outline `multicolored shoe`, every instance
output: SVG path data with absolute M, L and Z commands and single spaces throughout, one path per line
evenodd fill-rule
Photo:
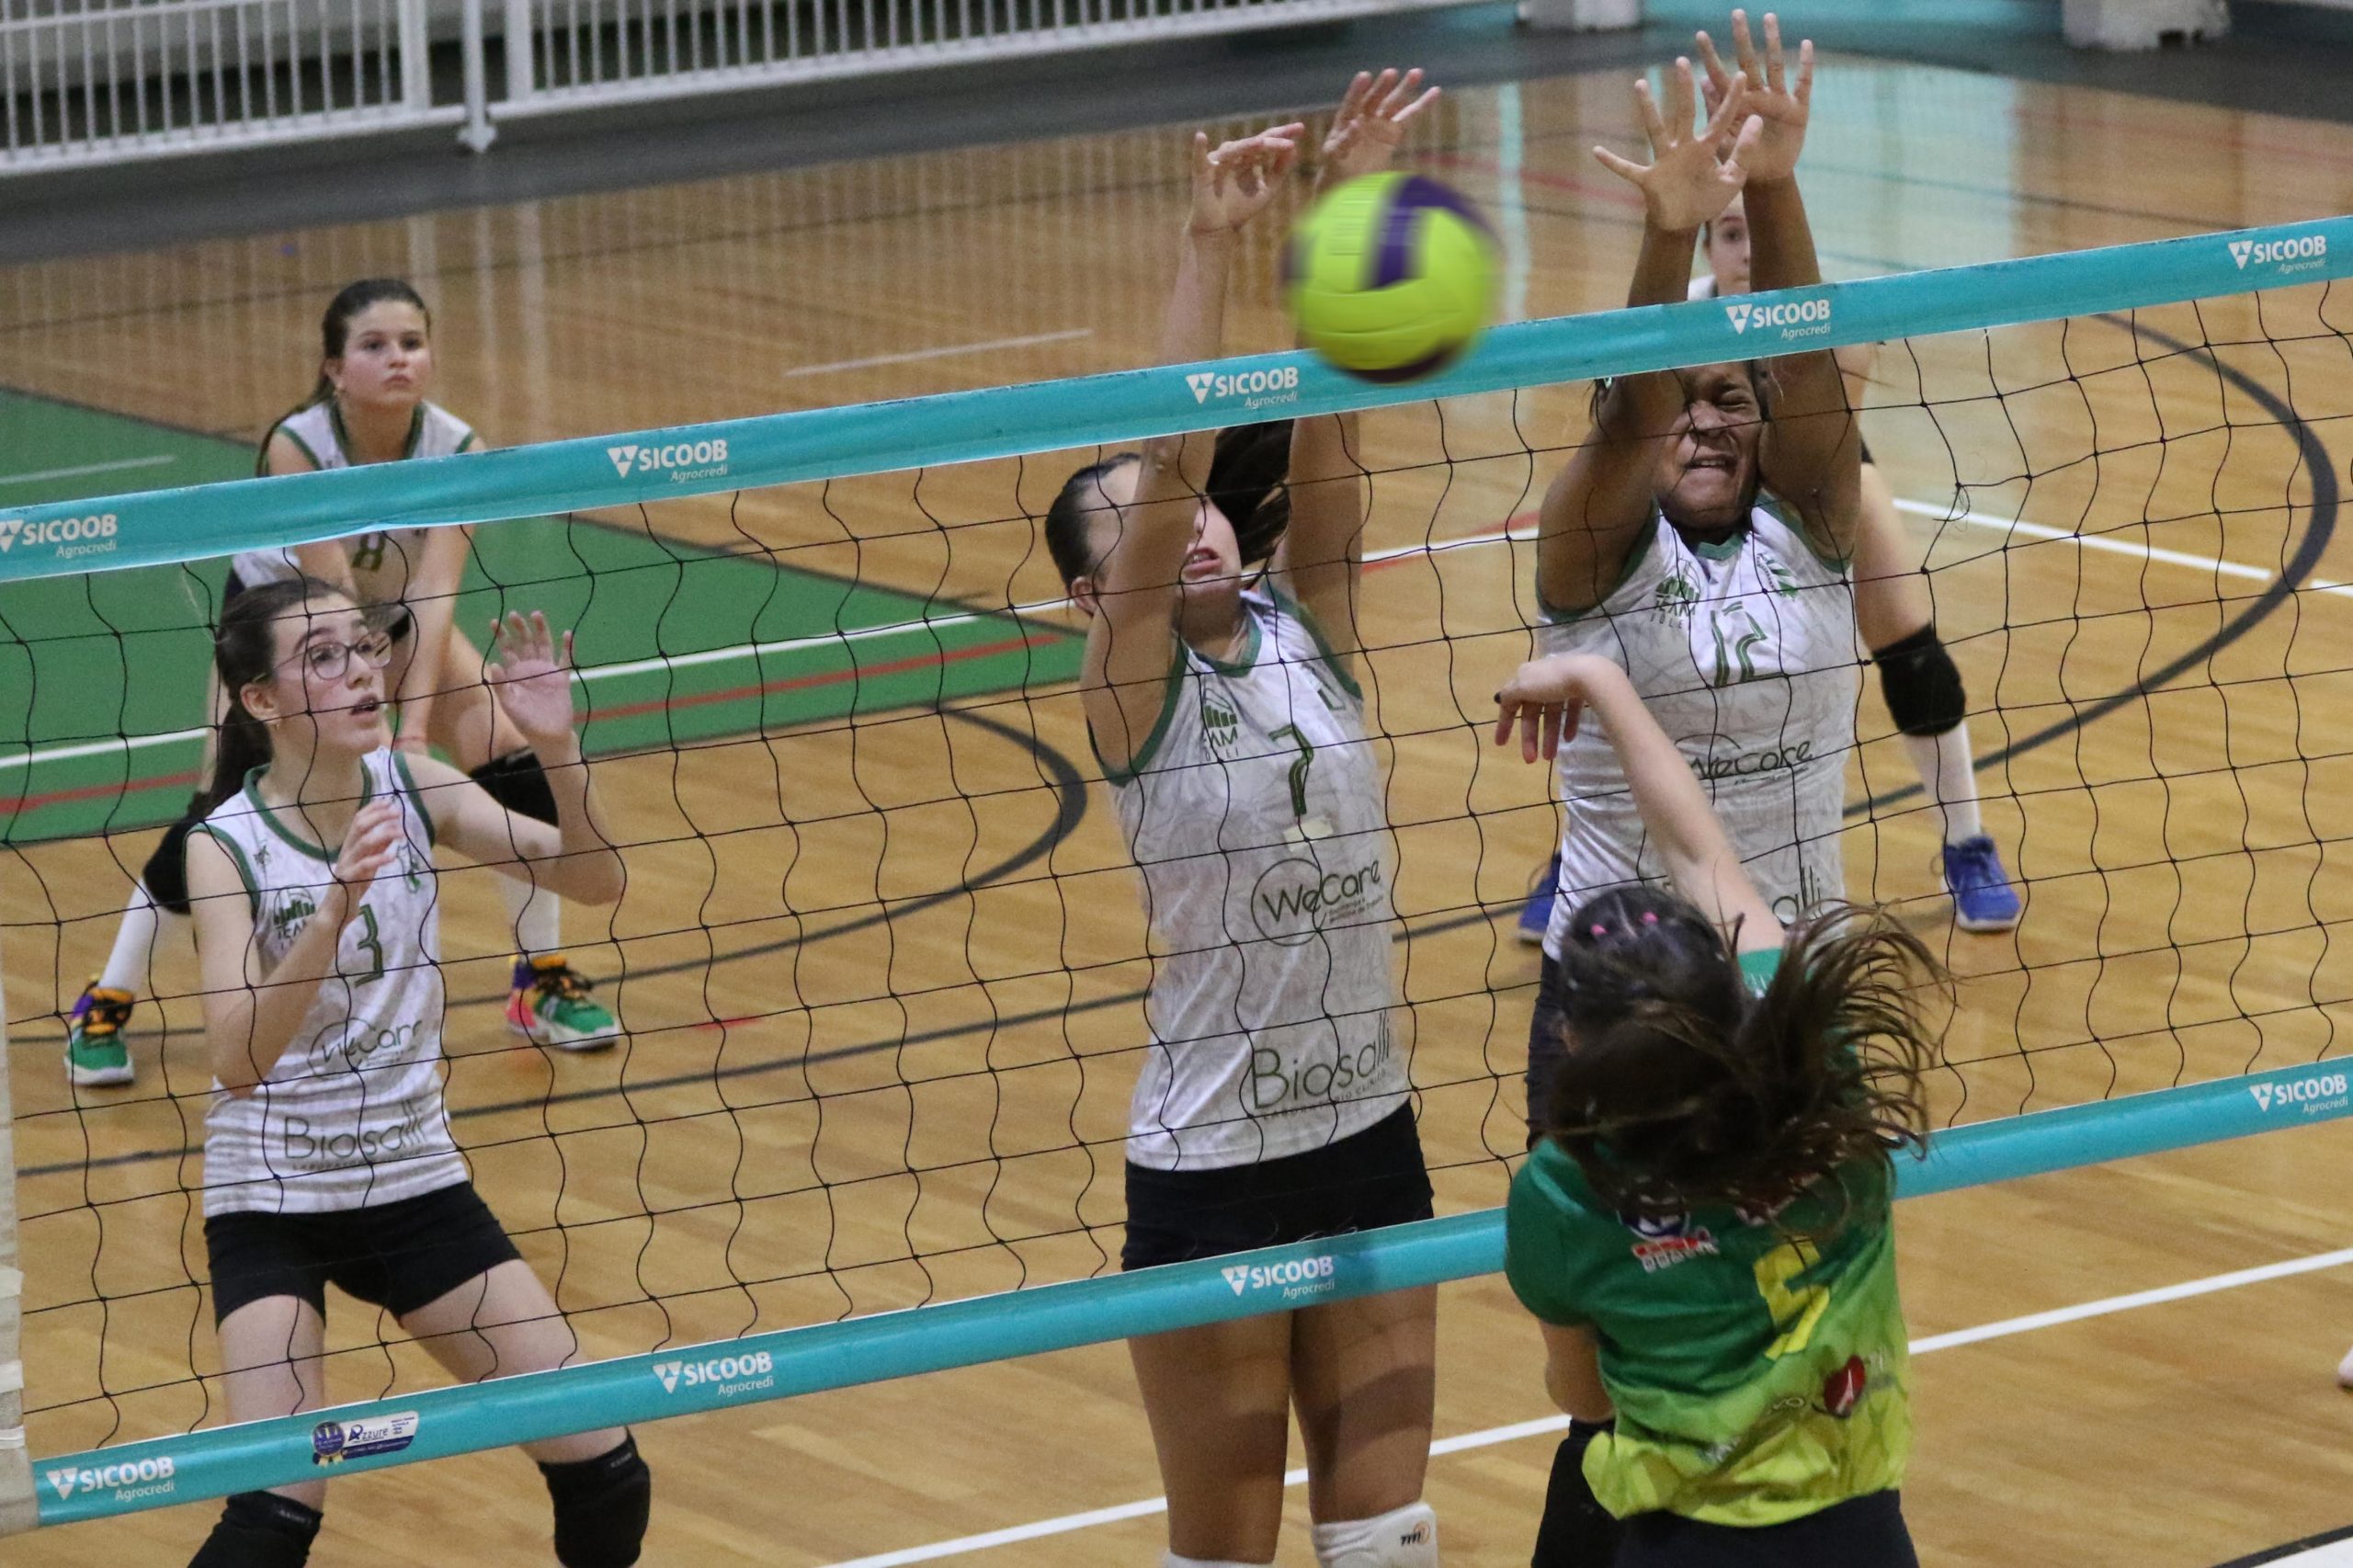
M 135 1072 L 123 1031 L 131 1016 L 135 998 L 131 992 L 102 986 L 94 979 L 81 994 L 67 1017 L 67 1040 L 64 1060 L 70 1083 L 77 1086 L 104 1086 L 128 1085 L 134 1081 Z
M 1550 923 L 1556 894 L 1561 858 L 1556 852 L 1551 858 L 1523 907 L 1516 927 L 1518 939 L 1524 944 L 1541 947 Z
M 1941 860 L 1945 883 L 1953 902 L 1956 924 L 1963 930 L 1981 933 L 2006 931 L 2018 926 L 2022 914 L 2022 901 L 2008 878 L 1992 837 L 1981 835 L 1943 846 Z
M 537 1044 L 571 1051 L 589 1051 L 609 1048 L 621 1033 L 613 1012 L 590 998 L 593 983 L 574 971 L 561 954 L 517 959 L 506 1017 L 513 1028 Z

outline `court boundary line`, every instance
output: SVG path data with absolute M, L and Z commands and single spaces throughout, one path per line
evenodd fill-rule
M 2137 1310 L 2353 1264 L 2353 1248 L 2344 1248 L 2027 1314 L 1912 1340 L 1910 1351 L 1915 1357 Z M 968 1536 L 833 1562 L 824 1568 L 899 1568 L 1165 1513 L 1165 1496 L 1104 1507 Z M 1564 1430 L 1570 1423 L 1565 1415 L 1555 1415 L 1436 1439 L 1429 1449 L 1433 1459 Z M 1308 1473 L 1302 1469 L 1285 1473 L 1286 1488 L 1305 1484 Z

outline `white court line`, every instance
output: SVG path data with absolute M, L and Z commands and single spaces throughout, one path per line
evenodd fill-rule
M 1065 597 L 926 619 L 896 622 L 807 637 L 774 641 L 595 666 L 578 672 L 584 683 L 748 659 L 810 647 L 831 646 L 916 631 L 962 626 L 1001 616 L 1029 617 L 1067 608 L 1071 601 Z M 1953 515 L 1949 507 L 1899 498 L 1894 505 L 1916 516 L 2052 540 L 2070 540 L 2081 547 L 2259 582 L 2269 582 L 2278 575 L 2274 570 L 2100 536 L 2085 536 L 2052 527 L 1971 511 Z M 162 734 L 103 740 L 0 756 L 0 771 L 75 757 L 176 744 L 203 735 L 203 729 L 189 729 Z M 1517 531 L 1412 544 L 1367 552 L 1367 566 L 1403 557 L 1486 547 L 1534 538 L 1532 528 Z M 2305 583 L 2313 591 L 2353 597 L 2353 585 L 2315 577 Z
M 2353 1262 L 2353 1247 L 2276 1263 L 2015 1318 L 1914 1340 L 1909 1348 L 1916 1356 L 2342 1266 Z M 840 1562 L 828 1568 L 895 1568 L 1164 1513 L 1165 1497 L 1144 1500 L 949 1540 Z M 1566 1416 L 1554 1415 L 1434 1440 L 1429 1452 L 1437 1457 L 1559 1432 L 1569 1426 Z M 1286 1486 L 1304 1484 L 1305 1470 L 1287 1473 Z
M 1029 347 L 1092 336 L 1092 328 L 1074 328 L 1050 333 L 937 347 L 788 369 L 774 374 L 774 379 L 791 379 L 867 368 L 894 365 L 996 350 Z
M 0 476 L 0 487 L 165 465 L 177 460 L 174 454 L 159 455 L 114 460 Z

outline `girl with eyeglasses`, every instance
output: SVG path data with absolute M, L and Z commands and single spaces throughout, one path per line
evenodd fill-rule
M 470 551 L 470 529 L 372 529 L 321 543 L 239 553 L 223 588 L 223 608 L 250 587 L 310 576 L 335 585 L 371 610 L 392 640 L 388 694 L 399 710 L 398 748 L 415 756 L 438 746 L 508 808 L 546 824 L 553 821 L 554 800 L 529 747 L 481 676 L 482 654 L 453 625 L 454 608 Z M 471 425 L 427 399 L 435 367 L 429 312 L 415 289 L 396 278 L 353 282 L 335 296 L 322 322 L 322 372 L 309 399 L 272 426 L 257 458 L 257 475 L 280 475 L 476 451 L 483 447 Z M 166 920 L 176 925 L 188 915 L 181 845 L 200 814 L 192 811 L 167 831 L 142 868 L 104 970 L 69 1011 L 66 1062 L 71 1082 L 85 1086 L 129 1084 L 136 1074 L 124 1033 Z M 553 892 L 523 882 L 503 884 L 517 950 L 507 1009 L 509 1026 L 539 1044 L 576 1051 L 610 1046 L 620 1027 L 561 951 L 561 909 Z
M 557 647 L 541 615 L 508 617 L 484 676 L 550 782 L 553 823 L 510 811 L 453 766 L 391 746 L 386 719 L 393 641 L 347 593 L 301 576 L 246 588 L 226 608 L 216 639 L 216 672 L 228 704 L 218 759 L 185 852 L 202 972 L 207 1051 L 219 1093 L 205 1119 L 205 1233 L 229 1420 L 239 1423 L 324 1406 L 324 1286 L 387 1311 L 455 1377 L 470 1381 L 563 1366 L 577 1350 L 561 1312 L 475 1190 L 453 1140 L 443 1096 L 436 846 L 595 905 L 618 902 L 623 866 L 598 825 L 593 779 L 574 726 L 569 633 Z M 556 1555 L 567 1568 L 626 1568 L 637 1559 L 650 1508 L 651 1478 L 627 1431 L 615 1427 L 523 1445 L 541 1469 L 554 1504 Z M 320 1527 L 322 1482 L 233 1495 L 191 1568 L 302 1568 Z

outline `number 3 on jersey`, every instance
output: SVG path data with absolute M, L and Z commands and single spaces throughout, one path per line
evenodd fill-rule
M 1790 1281 L 1820 1260 L 1818 1249 L 1804 1240 L 1793 1240 L 1758 1258 L 1754 1267 L 1756 1281 L 1775 1325 L 1783 1332 L 1763 1352 L 1771 1360 L 1803 1349 L 1830 1301 L 1830 1289 L 1825 1285 L 1810 1285 L 1792 1290 Z
M 356 944 L 370 955 L 371 962 L 369 971 L 353 979 L 353 984 L 364 984 L 381 977 L 384 971 L 384 956 L 377 917 L 371 905 L 362 903 L 358 913 L 365 928 Z

